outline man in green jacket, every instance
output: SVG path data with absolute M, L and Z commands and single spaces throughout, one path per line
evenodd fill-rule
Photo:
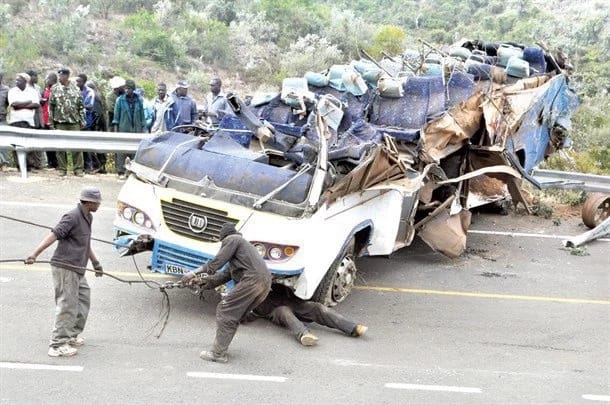
M 69 81 L 70 71 L 64 68 L 58 71 L 59 77 L 58 82 L 52 88 L 49 100 L 49 129 L 70 130 L 78 131 L 85 127 L 85 111 L 82 97 L 79 90 L 74 84 Z M 84 176 L 84 169 L 83 152 L 70 152 L 73 162 L 74 174 L 78 176 Z M 58 151 L 56 154 L 60 176 L 66 176 L 67 172 L 67 153 Z
M 121 132 L 140 133 L 145 132 L 145 117 L 144 113 L 143 100 L 135 93 L 136 85 L 133 80 L 126 80 L 125 85 L 125 94 L 118 97 L 115 104 L 112 125 L 114 132 Z M 115 153 L 115 166 L 120 179 L 125 179 L 125 162 L 126 156 L 133 160 L 133 154 Z

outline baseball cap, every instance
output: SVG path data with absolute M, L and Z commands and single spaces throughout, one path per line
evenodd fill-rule
M 188 82 L 184 80 L 177 81 L 176 88 L 189 88 L 189 86 Z
M 29 74 L 25 73 L 19 73 L 15 76 L 18 77 L 20 77 L 27 82 L 29 82 L 31 78 Z
M 134 90 L 136 89 L 136 85 L 134 80 L 129 79 L 125 81 L 125 87 L 130 88 Z
M 57 73 L 61 75 L 70 75 L 70 70 L 66 68 L 62 68 L 60 69 L 59 69 Z
M 112 89 L 116 89 L 125 85 L 125 79 L 119 76 L 113 76 L 109 81 L 109 85 L 110 85 Z
M 97 203 L 101 203 L 102 199 L 100 190 L 96 187 L 90 186 L 89 187 L 85 187 L 81 190 L 80 195 L 79 197 L 80 201 L 85 201 Z

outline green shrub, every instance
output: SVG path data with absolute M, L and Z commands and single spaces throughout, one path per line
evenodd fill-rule
M 279 64 L 280 69 L 276 74 L 282 77 L 298 77 L 302 76 L 308 71 L 322 71 L 334 64 L 341 62 L 343 56 L 341 51 L 335 46 L 330 44 L 326 38 L 321 38 L 317 35 L 313 34 L 298 39 L 298 41 L 290 46 L 289 50 L 283 54 Z
M 147 58 L 160 63 L 167 67 L 174 67 L 183 56 L 179 47 L 174 41 L 170 32 L 160 27 L 154 14 L 141 8 L 137 13 L 129 16 L 125 19 L 124 24 L 131 32 L 131 39 L 128 43 L 131 50 L 139 56 Z
M 28 29 L 17 29 L 13 31 L 8 31 L 6 36 L 0 34 L 0 64 L 6 72 L 11 72 L 16 73 L 23 70 L 25 66 L 31 66 L 33 62 L 39 59 L 41 55 L 41 49 L 37 41 L 32 41 L 32 35 L 39 31 L 35 26 Z
M 191 87 L 191 88 L 208 91 L 209 89 L 209 82 L 210 78 L 207 73 L 201 70 L 192 70 L 187 74 L 187 79 Z
M 142 89 L 144 92 L 144 97 L 149 100 L 152 99 L 157 96 L 157 92 L 156 87 L 157 83 L 155 81 L 147 80 L 142 80 L 140 79 L 136 81 L 137 87 Z
M 93 15 L 99 16 L 105 19 L 108 19 L 110 14 L 114 7 L 116 2 L 113 0 L 89 0 L 89 4 L 91 7 L 91 11 Z
M 360 57 L 359 50 L 362 48 L 368 48 L 372 46 L 373 38 L 373 31 L 371 25 L 365 22 L 364 19 L 355 16 L 354 12 L 350 10 L 339 10 L 333 9 L 331 12 L 331 19 L 334 24 L 330 24 L 323 29 L 321 36 L 328 39 L 330 43 L 335 44 L 338 49 L 343 53 L 345 60 L 357 59 Z
M 9 4 L 0 4 L 0 26 L 5 27 L 6 27 L 9 22 L 11 18 L 11 8 Z
M 393 55 L 401 53 L 403 51 L 406 38 L 406 34 L 402 28 L 395 26 L 383 25 L 373 39 L 373 45 L 370 50 L 373 56 L 380 57 L 383 50 L 384 51 Z
M 74 10 L 58 12 L 58 20 L 47 22 L 42 30 L 43 35 L 39 39 L 41 48 L 46 56 L 52 57 L 56 57 L 58 53 L 65 55 L 69 54 L 74 55 L 82 54 L 87 44 L 84 38 L 84 34 L 87 30 L 89 7 L 79 6 Z M 57 6 L 59 11 L 59 4 Z
M 222 67 L 229 66 L 228 59 L 230 52 L 230 47 L 227 42 L 229 34 L 229 27 L 222 22 L 209 18 L 197 13 L 191 13 L 185 25 L 189 29 L 181 31 L 178 36 L 186 46 L 186 53 L 190 56 L 197 58 L 207 63 Z

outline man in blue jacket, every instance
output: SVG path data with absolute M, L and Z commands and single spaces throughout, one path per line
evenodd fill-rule
M 195 124 L 198 117 L 197 107 L 196 103 L 188 94 L 188 90 L 189 86 L 187 82 L 183 80 L 177 82 L 176 88 L 172 95 L 173 100 L 172 109 L 173 122 L 172 129 L 184 125 L 188 125 Z
M 125 85 L 125 93 L 117 98 L 114 108 L 113 120 L 111 124 L 114 132 L 121 132 L 140 133 L 147 132 L 145 129 L 145 119 L 144 108 L 142 98 L 135 93 L 136 85 L 133 80 L 126 80 Z M 125 179 L 125 162 L 126 156 L 133 160 L 133 154 L 115 153 L 115 166 L 120 179 Z

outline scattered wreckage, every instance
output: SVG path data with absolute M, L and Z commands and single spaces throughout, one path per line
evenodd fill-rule
M 122 255 L 152 250 L 151 271 L 180 275 L 211 259 L 219 248 L 219 230 L 224 222 L 234 222 L 241 233 L 259 249 L 276 281 L 293 288 L 297 296 L 333 305 L 348 297 L 357 274 L 355 258 L 362 255 L 386 255 L 411 244 L 416 233 L 436 251 L 457 258 L 465 248 L 471 208 L 509 197 L 526 205 L 519 186 L 530 170 L 547 156 L 564 145 L 578 99 L 568 85 L 567 62 L 561 65 L 543 47 L 464 41 L 443 51 L 430 49 L 375 61 L 369 57 L 344 65 L 335 65 L 324 73 L 308 72 L 302 78 L 285 78 L 280 94 L 252 98 L 247 104 L 234 94 L 227 97 L 235 113 L 224 116 L 217 130 L 198 129 L 196 134 L 169 132 L 141 143 L 134 160 L 129 163 L 130 174 L 119 195 L 114 237 L 123 243 Z

